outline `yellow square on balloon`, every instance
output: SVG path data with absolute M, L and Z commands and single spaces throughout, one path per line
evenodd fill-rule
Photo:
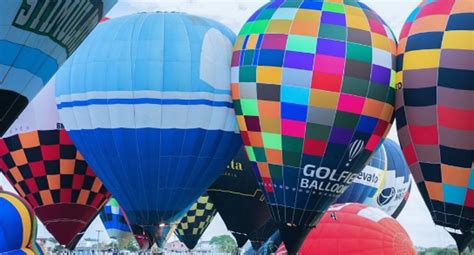
M 406 52 L 404 56 L 403 63 L 403 69 L 408 70 L 413 70 L 424 69 L 435 68 L 439 66 L 440 60 L 440 55 L 441 51 L 438 49 L 431 49 L 429 50 L 419 50 Z
M 279 67 L 261 66 L 257 66 L 257 83 L 261 83 L 272 84 L 281 85 L 282 69 Z

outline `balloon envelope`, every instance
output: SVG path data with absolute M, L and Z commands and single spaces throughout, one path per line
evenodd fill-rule
M 310 255 L 315 254 L 322 255 L 355 254 L 400 254 L 413 255 L 417 254 L 409 235 L 397 221 L 380 210 L 366 205 L 348 203 L 346 204 L 336 204 L 330 207 L 319 223 L 317 227 L 311 231 L 300 250 L 300 255 Z
M 62 244 L 71 249 L 78 243 L 84 232 L 105 204 L 110 195 L 102 183 L 96 176 L 75 146 L 62 126 L 55 104 L 54 91 L 54 79 L 39 94 L 15 122 L 0 141 L 0 167 L 6 177 L 18 193 L 30 203 L 38 217 L 53 236 Z
M 56 94 L 61 116 L 68 132 L 78 147 L 125 211 L 130 223 L 139 225 L 154 235 L 160 235 L 160 225 L 175 224 L 186 212 L 195 200 L 212 184 L 241 145 L 230 97 L 230 66 L 231 48 L 235 38 L 232 32 L 222 24 L 205 18 L 178 13 L 142 13 L 110 20 L 99 25 L 58 73 Z
M 0 5 L 2 12 L 0 19 L 0 134 L 1 137 L 5 132 L 35 96 L 47 83 L 65 61 L 92 30 L 102 17 L 106 13 L 114 6 L 117 0 L 92 0 L 70 1 L 65 0 L 51 1 L 35 1 L 1 0 Z
M 116 199 L 111 198 L 107 203 L 100 213 L 100 217 L 110 238 L 118 243 L 119 248 L 124 248 L 128 243 L 130 239 L 133 235 L 130 229 L 130 227 L 125 216 Z
M 225 171 L 212 185 L 208 190 L 209 195 L 226 226 L 236 239 L 239 247 L 242 247 L 250 237 L 249 235 L 255 232 L 271 219 L 271 214 L 270 210 L 266 204 L 263 194 L 259 187 L 251 164 L 246 155 L 243 146 L 227 166 Z
M 214 205 L 210 199 L 208 194 L 204 194 L 195 202 L 177 226 L 175 233 L 179 240 L 184 243 L 189 250 L 195 249 L 194 248 L 205 231 L 216 215 L 217 211 Z
M 331 1 L 288 1 L 270 1 L 253 15 L 243 27 L 234 46 L 232 65 L 232 94 L 243 141 L 248 155 L 257 170 L 259 183 L 264 191 L 267 203 L 271 206 L 274 219 L 279 223 L 282 237 L 291 253 L 295 253 L 306 235 L 328 208 L 360 172 L 388 132 L 394 107 L 395 93 L 395 66 L 396 42 L 390 30 L 378 15 L 360 2 L 350 0 L 343 3 Z
M 474 88 L 473 84 L 474 76 L 474 28 L 473 24 L 474 12 L 472 1 L 466 0 L 450 0 L 423 1 L 410 15 L 401 32 L 398 61 L 398 83 L 401 88 L 397 93 L 397 108 L 396 112 L 398 135 L 401 147 L 418 187 L 435 223 L 448 228 L 457 242 L 459 249 L 463 250 L 474 236 L 474 169 L 473 165 L 474 145 Z
M 398 144 L 387 138 L 374 154 L 368 164 L 344 193 L 337 199 L 337 203 L 363 203 L 380 209 L 393 217 L 397 217 L 403 209 L 410 192 L 411 182 L 410 171 Z
M 29 248 L 33 246 L 36 238 L 37 224 L 34 212 L 31 207 L 26 201 L 11 193 L 0 191 L 0 254 L 40 254 Z

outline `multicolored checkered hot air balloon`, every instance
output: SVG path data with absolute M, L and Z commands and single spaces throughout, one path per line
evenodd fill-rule
M 410 193 L 412 181 L 410 171 L 398 144 L 387 138 L 380 147 L 376 150 L 368 164 L 345 192 L 337 199 L 336 203 L 363 203 L 380 209 L 392 217 L 396 218 L 403 209 Z
M 47 83 L 66 60 L 82 42 L 102 18 L 115 4 L 118 0 L 90 0 L 72 1 L 64 0 L 48 1 L 2 0 L 0 4 L 1 15 L 0 20 L 0 136 L 2 136 L 34 97 Z
M 37 230 L 37 222 L 32 208 L 26 201 L 15 195 L 8 192 L 0 191 L 0 254 L 25 255 L 38 255 L 41 253 L 33 246 L 35 245 Z
M 397 107 L 396 114 L 398 134 L 402 150 L 416 182 L 435 223 L 447 228 L 456 241 L 460 250 L 464 249 L 474 237 L 474 105 L 474 3 L 469 0 L 435 0 L 422 2 L 411 14 L 402 29 L 398 51 L 398 83 L 404 89 L 397 91 Z
M 119 248 L 123 248 L 128 245 L 129 240 L 133 235 L 130 228 L 125 215 L 123 211 L 120 207 L 117 201 L 113 198 L 111 198 L 100 213 L 100 217 L 110 238 L 118 244 Z
M 49 231 L 60 243 L 68 248 L 73 249 L 80 239 L 89 225 L 105 204 L 110 195 L 102 183 L 95 175 L 73 143 L 59 121 L 59 115 L 55 105 L 54 88 L 54 80 L 52 80 L 38 95 L 11 127 L 0 141 L 0 169 L 18 193 L 29 202 L 38 217 Z
M 222 173 L 226 165 L 241 146 L 230 91 L 230 63 L 235 36 L 227 27 L 213 20 L 181 13 L 141 13 L 109 20 L 96 28 L 58 73 L 56 93 L 61 117 L 69 134 L 94 170 L 119 202 L 132 225 L 139 225 L 156 238 L 156 242 L 160 245 L 165 237 L 161 229 L 176 223 L 184 216 L 189 208 Z
M 216 215 L 217 211 L 214 205 L 210 199 L 208 194 L 204 194 L 195 202 L 185 216 L 181 220 L 181 221 L 177 226 L 175 233 L 179 240 L 185 244 L 188 249 L 192 250 L 196 245 L 201 237 Z
M 376 13 L 356 0 L 328 1 L 279 0 L 270 2 L 254 13 L 241 30 L 234 48 L 232 63 L 232 90 L 235 108 L 243 140 L 248 156 L 253 163 L 260 183 L 265 192 L 267 203 L 271 206 L 275 220 L 279 223 L 282 237 L 291 253 L 296 253 L 305 236 L 332 203 L 358 175 L 389 130 L 395 103 L 395 65 L 396 43 L 392 32 Z

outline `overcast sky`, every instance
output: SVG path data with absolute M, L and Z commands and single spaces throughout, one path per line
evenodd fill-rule
M 252 13 L 267 1 L 263 0 L 119 0 L 119 2 L 107 16 L 113 18 L 140 12 L 165 11 L 177 11 L 211 18 L 221 22 L 228 26 L 237 33 L 242 25 Z M 446 246 L 454 243 L 450 236 L 440 227 L 435 226 L 416 187 L 413 185 L 412 194 L 404 210 L 397 220 L 405 227 L 416 246 L 426 247 L 433 246 Z M 364 2 L 376 11 L 391 27 L 397 36 L 405 19 L 420 1 L 414 0 L 401 0 L 397 1 L 379 0 L 365 0 Z M 221 218 L 217 216 L 203 236 L 203 240 L 209 240 L 212 236 L 222 234 L 228 234 L 225 226 Z M 86 234 L 87 237 L 96 238 L 97 234 L 96 230 L 104 230 L 102 223 L 96 219 Z M 7 183 L 3 176 L 0 176 L 0 184 L 12 191 L 11 186 Z M 39 236 L 44 237 L 50 234 L 40 225 Z M 389 137 L 398 142 L 395 128 L 392 128 Z M 105 237 L 104 231 L 101 236 Z

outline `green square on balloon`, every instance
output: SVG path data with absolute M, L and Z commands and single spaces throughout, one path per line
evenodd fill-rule
M 327 11 L 331 12 L 344 14 L 345 13 L 345 9 L 343 4 L 328 2 L 324 2 L 322 11 Z
M 257 20 L 270 20 L 275 12 L 277 10 L 275 9 L 271 9 L 267 8 L 265 9 L 260 13 L 256 19 Z
M 267 20 L 256 20 L 258 21 L 254 21 L 252 26 L 251 26 L 249 30 L 249 34 L 261 34 L 265 32 L 269 23 L 269 21 Z
M 311 123 L 307 123 L 306 132 L 306 137 L 311 139 L 327 141 L 329 136 L 331 131 L 331 127 L 323 125 Z
M 242 110 L 243 115 L 248 116 L 258 116 L 259 114 L 258 109 L 258 105 L 257 100 L 253 99 L 241 99 L 240 102 Z
M 239 36 L 243 36 L 248 35 L 251 27 L 252 27 L 253 23 L 249 22 L 247 23 L 245 23 L 241 29 L 239 33 Z
M 396 89 L 396 71 L 392 69 L 391 72 L 390 83 L 390 87 L 393 87 L 391 88 Z
M 307 53 L 315 53 L 316 51 L 317 39 L 318 38 L 310 36 L 294 35 L 289 35 L 287 41 L 286 49 L 287 51 L 291 51 Z
M 272 178 L 273 179 L 283 179 L 283 167 L 280 165 L 268 164 L 270 175 Z
M 245 146 L 246 151 L 250 161 L 251 161 L 255 162 L 256 160 L 255 154 L 253 148 L 255 147 L 249 146 Z
M 336 25 L 326 24 L 322 23 L 321 25 L 320 23 L 320 29 L 318 35 L 321 38 L 336 39 L 334 40 L 345 41 L 346 39 L 347 29 L 344 27 Z
M 253 151 L 255 156 L 255 161 L 258 162 L 266 162 L 266 159 L 265 152 L 264 148 L 258 147 L 253 147 Z
M 287 151 L 284 150 L 283 153 L 283 165 L 287 166 L 300 167 L 300 163 L 302 154 L 297 152 Z
M 262 132 L 262 137 L 264 145 L 265 148 L 272 149 L 281 150 L 282 148 L 282 138 L 280 134 L 276 134 L 264 132 Z
M 388 95 L 388 93 L 389 87 L 371 83 L 369 89 L 367 97 L 373 99 L 375 99 L 379 101 L 385 102 Z
M 334 122 L 334 126 L 337 127 L 342 128 L 353 129 L 358 126 L 357 125 L 359 120 L 359 115 L 358 115 L 351 113 L 339 111 L 336 113 L 336 117 Z
M 243 115 L 242 111 L 241 104 L 240 100 L 233 100 L 233 104 L 236 116 L 237 115 Z
M 244 55 L 243 64 L 241 65 L 252 65 L 255 53 L 255 51 L 253 50 L 247 50 L 243 53 Z
M 254 66 L 241 66 L 239 69 L 239 82 L 255 82 L 256 80 L 256 67 Z
M 305 0 L 294 0 L 290 1 L 286 1 L 279 7 L 281 8 L 285 7 L 286 8 L 298 8 L 302 5 L 300 4 Z
M 300 138 L 293 137 L 287 136 L 282 136 L 282 141 L 283 151 L 288 151 L 300 153 L 302 152 L 302 149 L 304 140 Z
M 346 76 L 345 76 L 343 81 L 342 92 L 343 92 L 347 94 L 357 95 L 359 96 L 366 97 L 370 82 L 367 80 L 352 77 Z
M 372 63 L 372 48 L 368 46 L 356 43 L 348 42 L 347 45 L 347 58 L 349 59 L 361 61 L 361 62 Z

